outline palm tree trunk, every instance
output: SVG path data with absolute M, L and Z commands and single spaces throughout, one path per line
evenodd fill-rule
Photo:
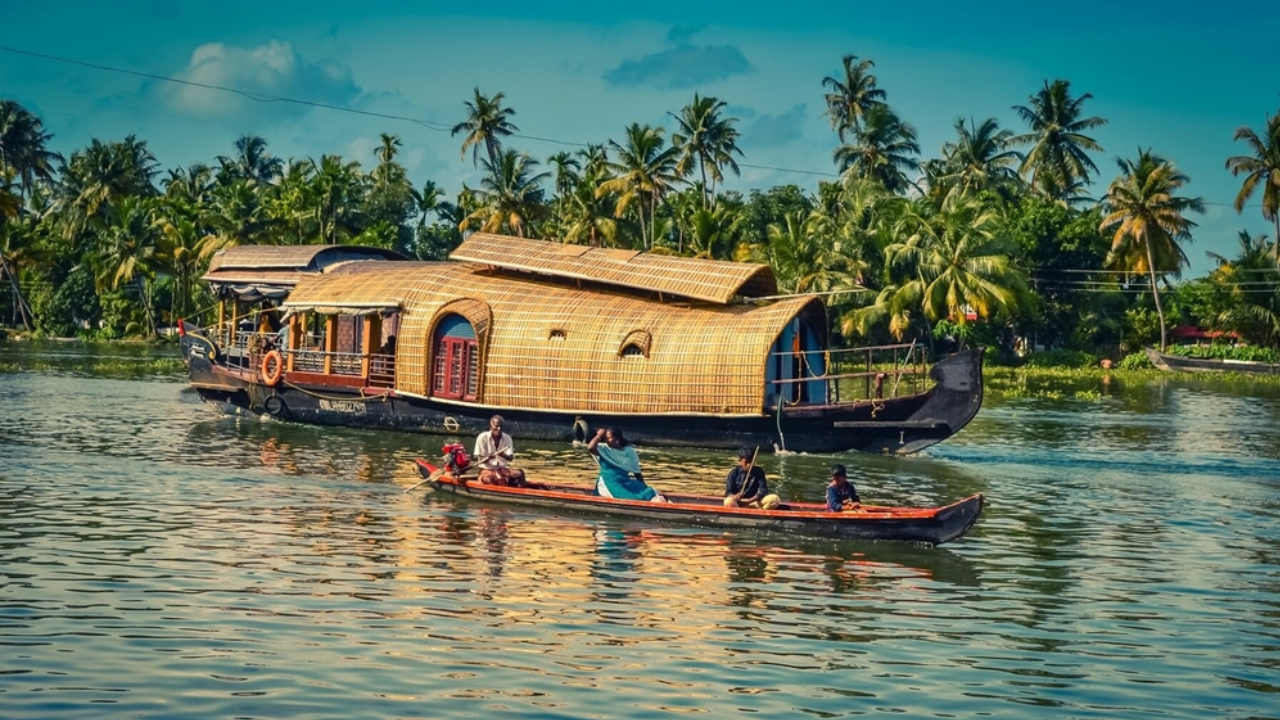
M 646 225 L 645 214 L 642 203 L 637 209 L 637 213 L 641 227 L 642 239 L 642 247 L 648 244 L 648 231 Z
M 1151 246 L 1148 241 L 1146 248 L 1151 284 L 1159 320 L 1161 332 L 1161 341 L 1160 348 L 1161 352 L 1165 352 L 1167 341 L 1167 336 L 1165 319 L 1159 294 L 1154 269 Z
M 33 329 L 34 318 L 28 318 L 28 310 L 29 306 L 21 292 L 17 276 L 4 258 L 0 255 L 0 272 L 7 276 L 10 282 L 14 297 L 15 315 L 15 327 L 17 318 L 20 315 L 25 329 L 29 331 Z
M 496 138 L 487 135 L 485 141 L 487 151 L 490 161 L 490 165 L 496 174 L 498 166 L 497 160 L 498 150 Z
M 1276 212 L 1273 218 L 1275 225 L 1276 234 L 1273 238 L 1273 256 L 1276 261 L 1280 263 L 1280 212 Z
M 706 209 L 709 202 L 705 163 L 700 162 L 701 177 L 702 183 L 703 208 Z

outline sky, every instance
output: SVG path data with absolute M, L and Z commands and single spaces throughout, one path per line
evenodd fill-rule
M 116 141 L 131 133 L 146 141 L 164 168 L 216 160 L 243 134 L 261 135 L 275 156 L 299 158 L 337 153 L 371 168 L 379 133 L 397 134 L 404 144 L 400 159 L 418 187 L 432 179 L 454 195 L 465 181 L 475 187 L 479 174 L 447 130 L 462 119 L 473 88 L 504 93 L 521 135 L 506 143 L 541 160 L 558 151 L 620 138 L 632 122 L 674 127 L 672 116 L 697 93 L 725 100 L 741 131 L 742 174 L 726 187 L 745 192 L 791 182 L 811 191 L 836 173 L 830 156 L 838 143 L 824 112 L 822 78 L 839 73 L 843 54 L 871 58 L 892 107 L 917 129 L 925 157 L 937 157 L 959 118 L 993 118 L 1018 133 L 1025 129 L 1013 111 L 1050 79 L 1068 79 L 1075 93 L 1091 93 L 1085 112 L 1109 120 L 1092 134 L 1103 146 L 1092 194 L 1099 197 L 1117 173 L 1116 160 L 1150 147 L 1192 178 L 1186 192 L 1208 204 L 1186 250 L 1194 277 L 1215 267 L 1205 251 L 1234 256 L 1239 230 L 1272 235 L 1255 196 L 1241 215 L 1231 206 L 1242 183 L 1224 168 L 1225 159 L 1247 151 L 1232 135 L 1242 125 L 1261 133 L 1268 115 L 1280 111 L 1280 3 L 1251 0 L 1228 3 L 1081 0 L 1072 4 L 922 0 L 911 3 L 799 0 L 782 3 L 654 0 L 643 4 L 491 1 L 481 5 L 400 0 L 374 2 L 201 0 L 122 0 L 112 3 L 0 0 L 0 46 L 91 64 L 402 118 L 393 119 L 240 95 L 0 51 L 0 98 L 13 98 L 41 117 L 64 156 L 96 139 Z

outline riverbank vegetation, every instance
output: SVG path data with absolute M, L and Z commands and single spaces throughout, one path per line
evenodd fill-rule
M 143 138 L 96 140 L 64 157 L 51 151 L 43 120 L 12 100 L 0 100 L 0 321 L 44 336 L 154 337 L 178 318 L 198 316 L 213 303 L 199 279 L 218 250 L 239 245 L 351 243 L 389 248 L 416 259 L 441 260 L 470 232 L 483 231 L 680 255 L 769 263 L 784 293 L 825 293 L 833 333 L 848 344 L 911 340 L 938 350 L 980 344 L 995 348 L 993 360 L 1013 360 L 1027 345 L 1061 349 L 1078 358 L 1121 357 L 1148 344 L 1168 344 L 1175 327 L 1196 327 L 1198 337 L 1240 340 L 1256 348 L 1280 348 L 1280 246 L 1274 238 L 1240 233 L 1238 250 L 1203 278 L 1181 278 L 1203 201 L 1184 193 L 1189 179 L 1158 149 L 1142 149 L 1108 173 L 1097 166 L 1104 150 L 1090 134 L 1108 120 L 1090 113 L 1091 96 L 1063 80 L 1047 81 L 1025 98 L 1010 97 L 1022 126 L 1002 129 L 992 117 L 957 120 L 953 139 L 931 152 L 919 147 L 915 127 L 896 112 L 871 60 L 850 55 L 815 84 L 838 145 L 831 159 L 839 180 L 819 182 L 814 193 L 790 184 L 741 192 L 723 189 L 744 160 L 737 123 L 724 99 L 694 95 L 686 106 L 669 112 L 670 128 L 634 123 L 606 142 L 538 158 L 512 145 L 519 117 L 502 94 L 476 91 L 460 107 L 459 158 L 483 171 L 477 186 L 446 189 L 431 181 L 414 185 L 398 160 L 401 140 L 385 133 L 369 164 L 336 155 L 285 159 L 272 156 L 267 139 L 245 135 L 224 155 L 186 167 L 161 168 Z M 1241 155 L 1224 159 L 1225 168 L 1240 178 L 1237 212 L 1254 196 L 1280 236 L 1280 118 L 1278 113 L 1257 130 L 1244 125 L 1235 133 Z

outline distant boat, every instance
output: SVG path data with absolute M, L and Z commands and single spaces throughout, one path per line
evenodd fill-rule
M 526 488 L 483 484 L 444 472 L 421 457 L 416 462 L 420 475 L 436 489 L 479 500 L 540 507 L 551 509 L 723 528 L 773 531 L 801 537 L 826 537 L 848 539 L 909 541 L 937 545 L 960 538 L 974 525 L 984 505 L 984 495 L 976 494 L 945 506 L 917 508 L 863 505 L 859 511 L 831 512 L 821 503 L 785 503 L 772 510 L 724 507 L 722 497 L 664 493 L 668 503 L 607 498 L 596 495 L 592 487 L 532 482 Z
M 1151 347 L 1144 350 L 1152 364 L 1159 369 L 1169 371 L 1206 372 L 1230 372 L 1280 375 L 1280 364 L 1255 361 L 1199 358 L 1162 353 Z
M 291 421 L 475 437 L 495 412 L 504 415 L 509 433 L 524 440 L 587 441 L 599 428 L 618 424 L 637 444 L 729 448 L 747 445 L 807 452 L 913 453 L 959 432 L 978 412 L 983 400 L 982 348 L 970 349 L 927 366 L 922 348 L 914 343 L 862 348 L 829 348 L 827 309 L 817 295 L 780 295 L 769 265 L 686 258 L 475 233 L 454 251 L 449 262 L 411 262 L 389 251 L 351 246 L 245 246 L 218 252 L 204 278 L 220 301 L 217 323 L 205 327 L 183 322 L 181 346 L 193 386 L 205 401 L 229 413 L 252 413 Z

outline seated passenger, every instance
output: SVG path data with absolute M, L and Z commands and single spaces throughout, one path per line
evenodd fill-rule
M 742 447 L 738 452 L 738 465 L 729 472 L 726 481 L 724 503 L 724 507 L 742 507 L 771 510 L 780 504 L 779 496 L 769 492 L 764 470 L 754 464 L 755 454 L 750 447 Z
M 600 496 L 617 499 L 640 500 L 663 503 L 668 500 L 644 482 L 638 456 L 621 431 L 615 428 L 599 430 L 588 444 L 588 451 L 598 459 L 600 471 L 597 481 L 596 491 Z
M 503 432 L 504 420 L 500 415 L 493 415 L 490 420 L 490 430 L 482 433 L 477 437 L 473 458 L 478 464 L 480 469 L 479 480 L 482 484 L 506 485 L 519 487 L 524 485 L 525 475 L 523 471 L 509 466 L 514 457 L 514 445 L 511 436 Z
M 839 464 L 835 464 L 830 467 L 831 481 L 826 490 L 826 497 L 827 509 L 834 512 L 849 511 L 856 511 L 861 509 L 860 498 L 854 485 L 848 481 L 845 467 Z

